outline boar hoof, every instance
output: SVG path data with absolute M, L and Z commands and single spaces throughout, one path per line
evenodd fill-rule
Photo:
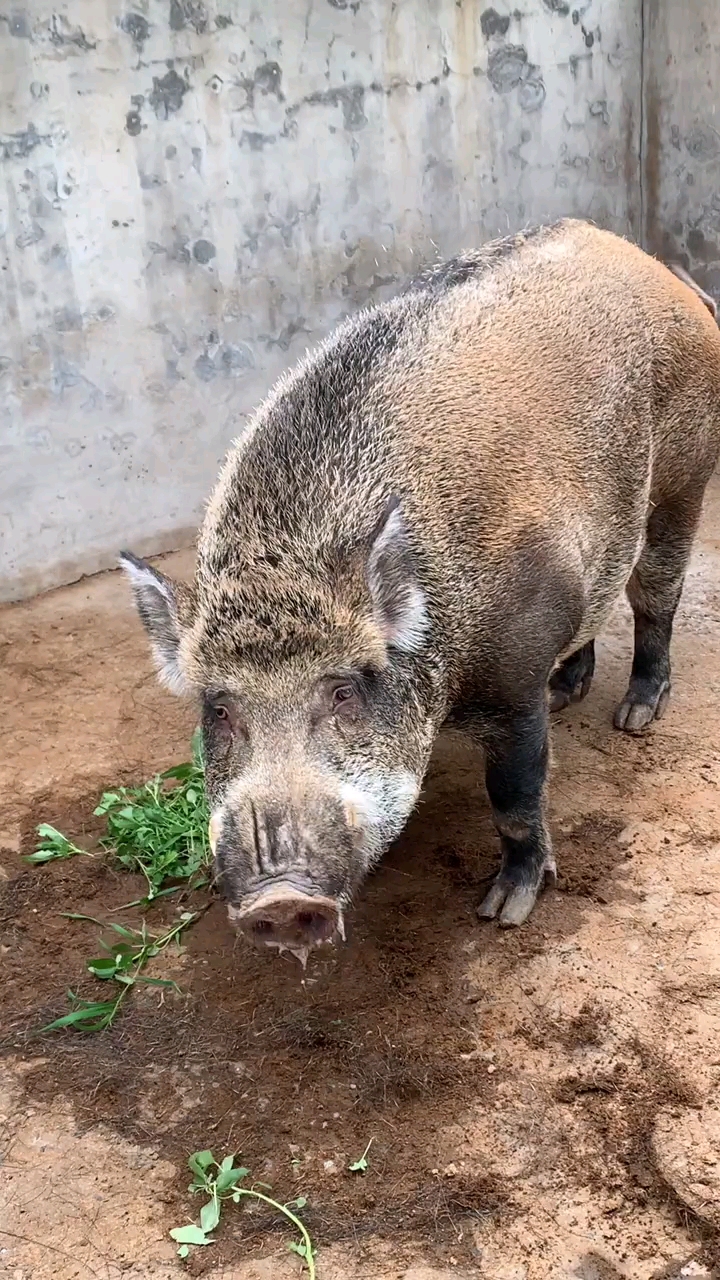
M 570 692 L 563 688 L 550 687 L 549 708 L 550 712 L 554 713 L 564 709 L 573 702 L 580 701 L 586 697 L 592 682 L 592 677 L 585 679 Z
M 642 734 L 654 720 L 661 718 L 666 708 L 670 694 L 669 682 L 664 682 L 657 691 L 650 692 L 646 687 L 641 690 L 634 690 L 631 685 L 625 698 L 616 711 L 613 724 L 616 728 L 635 735 Z
M 549 709 L 551 713 L 562 710 L 573 702 L 580 701 L 586 697 L 591 687 L 595 666 L 594 642 L 590 641 L 565 660 L 552 674 L 549 681 Z
M 556 884 L 556 871 L 554 863 L 548 863 L 541 873 L 538 882 L 534 884 L 517 885 L 503 872 L 499 873 L 485 898 L 478 908 L 477 913 L 480 919 L 489 920 L 497 918 L 501 927 L 515 927 L 524 923 L 532 911 L 544 883 Z

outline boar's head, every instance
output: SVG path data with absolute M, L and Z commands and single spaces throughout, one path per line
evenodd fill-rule
M 401 505 L 393 498 L 381 501 L 369 531 L 339 547 L 283 534 L 248 537 L 244 551 L 226 547 L 227 518 L 219 523 L 226 533 L 201 540 L 195 586 L 176 584 L 127 552 L 122 557 L 162 680 L 174 691 L 195 693 L 200 699 L 206 761 L 206 783 L 211 809 L 210 835 L 218 878 L 234 925 L 254 942 L 288 950 L 305 960 L 310 949 L 344 934 L 344 913 L 359 882 L 403 827 L 416 802 L 435 734 L 438 681 L 427 648 L 430 619 Z

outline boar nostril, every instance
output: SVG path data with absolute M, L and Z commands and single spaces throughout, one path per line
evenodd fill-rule
M 320 941 L 329 937 L 335 931 L 335 920 L 321 911 L 304 910 L 297 913 L 294 919 L 295 926 L 307 937 Z

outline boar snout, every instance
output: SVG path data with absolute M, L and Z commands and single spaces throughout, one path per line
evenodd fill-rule
M 248 903 L 229 907 L 229 919 L 247 939 L 259 946 L 269 946 L 289 951 L 305 962 L 310 950 L 334 939 L 337 934 L 344 936 L 342 910 L 334 899 L 300 891 L 292 885 L 279 883 L 268 887 Z

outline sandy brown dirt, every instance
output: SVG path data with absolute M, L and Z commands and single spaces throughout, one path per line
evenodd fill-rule
M 155 687 L 143 638 L 118 576 L 108 574 L 0 613 L 4 739 L 0 824 L 2 1000 L 0 1095 L 0 1275 L 19 1280 L 175 1280 L 187 1272 L 214 1280 L 288 1280 L 301 1274 L 272 1215 L 229 1209 L 214 1246 L 179 1264 L 166 1231 L 198 1211 L 187 1195 L 186 1155 L 199 1146 L 235 1151 L 282 1198 L 308 1196 L 307 1220 L 319 1245 L 318 1280 L 607 1280 L 720 1275 L 720 483 L 715 483 L 678 620 L 674 647 L 675 693 L 666 718 L 639 742 L 611 729 L 612 706 L 624 691 L 630 654 L 630 622 L 623 606 L 599 647 L 598 675 L 588 700 L 555 718 L 551 806 L 561 880 L 523 929 L 509 934 L 477 923 L 473 914 L 497 851 L 477 758 L 457 739 L 439 745 L 423 802 L 406 833 L 361 893 L 346 948 L 311 960 L 305 975 L 295 961 L 247 954 L 230 933 L 221 904 L 214 901 L 187 938 L 187 950 L 155 968 L 178 979 L 181 996 L 136 995 L 111 1033 L 34 1037 L 32 1031 L 65 1009 L 66 988 L 96 994 L 83 962 L 97 951 L 97 928 L 63 918 L 64 910 L 102 916 L 135 896 L 139 885 L 106 856 L 31 869 L 21 862 L 38 820 L 51 821 L 90 848 L 99 830 L 91 812 L 100 791 L 121 780 L 137 781 L 186 756 L 193 712 Z M 371 1137 L 370 1168 L 364 1179 L 347 1171 Z M 175 901 L 153 907 L 150 924 L 175 919 Z M 187 572 L 189 557 L 170 557 L 171 570 Z

